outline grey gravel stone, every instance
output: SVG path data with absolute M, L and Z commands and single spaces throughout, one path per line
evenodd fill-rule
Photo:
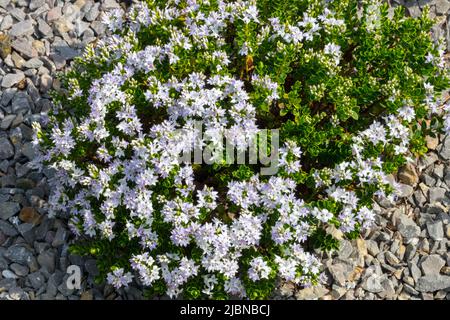
M 18 72 L 16 73 L 10 73 L 4 76 L 2 80 L 1 86 L 4 88 L 9 88 L 15 85 L 25 78 L 25 76 L 23 72 Z
M 9 279 L 17 279 L 18 277 L 15 273 L 10 270 L 6 269 L 7 270 L 3 270 L 2 273 L 1 273 L 4 278 Z
M 9 30 L 9 35 L 12 37 L 18 37 L 23 36 L 23 35 L 32 33 L 34 30 L 34 28 L 31 20 L 24 20 L 13 25 L 10 31 Z
M 11 270 L 14 271 L 14 272 L 17 276 L 22 277 L 26 276 L 29 272 L 29 268 L 26 266 L 16 263 L 12 263 L 10 266 Z
M 15 113 L 4 117 L 0 124 L 0 129 L 3 130 L 7 130 L 11 125 L 13 121 L 16 117 Z
M 388 251 L 385 254 L 386 261 L 391 265 L 393 266 L 397 265 L 400 261 L 399 260 L 392 252 Z
M 6 221 L 0 220 L 0 231 L 5 235 L 11 237 L 18 235 L 18 232 L 15 227 Z
M 16 93 L 12 101 L 11 106 L 14 113 L 25 112 L 31 109 L 30 98 L 26 93 L 22 92 L 17 92 L 19 93 Z
M 52 243 L 53 248 L 54 247 L 57 247 L 63 245 L 66 241 L 69 235 L 67 230 L 61 227 L 60 226 L 57 231 L 54 239 Z
M 398 196 L 402 198 L 406 198 L 412 195 L 414 191 L 414 189 L 409 185 L 400 183 L 397 187 Z
M 44 276 L 40 271 L 29 274 L 27 278 L 34 289 L 39 289 L 43 287 L 45 283 L 45 278 Z
M 38 256 L 37 260 L 40 265 L 48 270 L 48 272 L 53 273 L 55 269 L 55 253 L 52 251 L 48 250 L 43 252 Z
M 345 263 L 338 263 L 331 265 L 328 269 L 331 275 L 337 284 L 341 286 L 344 286 L 353 268 L 349 265 Z
M 427 227 L 428 233 L 433 240 L 441 240 L 444 238 L 444 234 L 443 225 L 442 221 L 436 221 L 438 222 L 427 223 Z
M 53 36 L 53 32 L 51 27 L 43 19 L 39 19 L 38 22 L 38 30 L 42 35 L 44 38 L 51 37 Z
M 13 41 L 12 42 L 12 47 L 17 51 L 22 54 L 27 58 L 32 58 L 37 57 L 38 53 L 37 53 L 36 49 L 34 49 L 31 43 L 25 39 L 23 38 L 19 38 Z
M 38 58 L 32 58 L 24 63 L 24 67 L 30 69 L 36 69 L 42 66 L 43 66 L 43 62 Z
M 98 3 L 94 3 L 90 9 L 85 15 L 85 19 L 90 22 L 94 21 L 98 16 L 100 12 L 99 10 L 100 4 Z
M 438 187 L 434 187 L 429 189 L 429 201 L 431 204 L 443 202 L 447 198 L 445 194 L 446 192 L 447 191 L 443 188 Z
M 353 248 L 351 242 L 347 240 L 342 240 L 339 247 L 338 256 L 339 258 L 344 260 L 350 257 L 350 256 L 353 252 Z
M 29 262 L 34 258 L 33 255 L 32 251 L 25 247 L 25 246 L 19 244 L 15 244 L 8 248 L 4 255 L 5 257 L 6 258 L 13 262 L 20 263 L 18 264 L 28 265 Z
M 397 218 L 396 222 L 397 228 L 400 233 L 405 239 L 409 239 L 417 237 L 420 235 L 420 229 L 414 221 L 405 215 L 404 214 L 400 214 Z
M 10 290 L 11 288 L 16 286 L 16 280 L 14 279 L 1 279 L 0 282 L 0 292 L 2 292 Z
M 20 211 L 20 206 L 18 203 L 14 202 L 4 202 L 6 203 L 2 203 L 0 207 L 0 219 L 6 220 L 15 215 Z
M 433 254 L 424 258 L 421 264 L 421 267 L 424 275 L 430 275 L 439 274 L 441 269 L 445 264 L 445 262 L 439 255 Z
M 419 278 L 416 287 L 417 290 L 421 292 L 432 292 L 440 290 L 445 290 L 449 288 L 450 288 L 450 276 L 436 275 L 429 275 Z
M 369 254 L 371 254 L 372 256 L 376 256 L 380 251 L 377 242 L 373 240 L 367 240 L 366 243 L 367 249 Z
M 362 288 L 365 290 L 373 293 L 377 293 L 383 291 L 383 287 L 381 283 L 381 277 L 376 274 L 371 274 L 362 284 Z

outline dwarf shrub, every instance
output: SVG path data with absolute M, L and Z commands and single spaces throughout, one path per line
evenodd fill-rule
M 387 5 L 375 1 L 263 0 L 251 1 L 178 0 L 141 2 L 126 12 L 114 10 L 103 17 L 112 35 L 86 48 L 85 52 L 61 78 L 64 89 L 54 94 L 55 107 L 46 123 L 35 123 L 36 140 L 42 151 L 37 161 L 54 169 L 49 214 L 69 215 L 71 229 L 77 237 L 71 252 L 96 257 L 100 273 L 99 280 L 106 280 L 118 289 L 135 281 L 147 288 L 149 295 L 165 294 L 193 299 L 242 297 L 257 299 L 269 297 L 279 279 L 301 286 L 315 285 L 324 279 L 317 250 L 335 250 L 339 243 L 328 230 L 336 227 L 350 240 L 374 222 L 373 201 L 378 197 L 395 197 L 398 192 L 396 183 L 389 183 L 387 177 L 411 158 L 426 152 L 425 137 L 447 131 L 450 126 L 447 107 L 440 94 L 449 84 L 442 41 L 433 42 L 430 31 L 433 24 L 426 9 L 420 18 L 405 17 L 402 6 L 391 12 Z M 250 145 L 273 156 L 277 171 L 262 175 L 263 163 L 236 163 L 223 156 L 223 140 L 248 157 Z M 180 162 L 180 155 L 194 151 L 200 144 L 214 151 L 210 162 L 197 162 L 189 157 Z M 259 138 L 258 129 L 267 129 L 267 144 Z

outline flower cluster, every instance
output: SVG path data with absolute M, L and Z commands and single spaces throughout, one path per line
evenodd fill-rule
M 118 289 L 136 280 L 155 294 L 167 294 L 172 297 L 203 298 L 245 297 L 251 299 L 268 297 L 279 278 L 303 286 L 315 285 L 324 278 L 319 258 L 309 250 L 312 246 L 328 249 L 323 236 L 330 224 L 337 227 L 350 239 L 375 221 L 372 206 L 374 198 L 396 195 L 395 185 L 389 183 L 387 175 L 405 163 L 411 152 L 421 154 L 426 134 L 450 127 L 450 106 L 443 106 L 438 93 L 448 85 L 447 70 L 443 61 L 442 44 L 435 44 L 424 30 L 432 26 L 428 18 L 405 18 L 399 8 L 392 19 L 388 17 L 387 7 L 374 0 L 365 1 L 358 10 L 357 0 L 332 1 L 296 0 L 292 3 L 264 0 L 182 0 L 138 2 L 126 13 L 119 9 L 106 14 L 103 20 L 113 34 L 87 49 L 63 78 L 67 90 L 55 94 L 56 107 L 47 123 L 34 123 L 35 141 L 42 149 L 35 162 L 53 167 L 51 196 L 48 202 L 50 214 L 69 213 L 71 229 L 79 239 L 72 249 L 76 253 L 94 255 L 97 259 L 101 276 Z M 201 163 L 180 156 L 208 143 L 221 146 L 223 136 L 236 150 L 245 152 L 254 139 L 256 129 L 279 129 L 280 147 L 276 156 L 279 170 L 272 176 L 259 175 L 259 164 Z M 435 119 L 429 127 L 423 125 L 428 118 Z M 270 146 L 258 144 L 259 148 L 275 151 Z

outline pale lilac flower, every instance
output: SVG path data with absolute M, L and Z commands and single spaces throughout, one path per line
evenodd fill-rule
M 272 270 L 264 260 L 262 257 L 257 257 L 252 259 L 250 263 L 250 267 L 248 271 L 248 275 L 251 280 L 253 281 L 257 281 L 263 279 L 268 279 L 269 276 Z
M 133 276 L 132 276 L 130 272 L 125 273 L 123 268 L 118 268 L 120 269 L 117 269 L 112 272 L 108 273 L 107 278 L 108 283 L 115 287 L 117 289 L 121 288 L 122 287 L 127 287 L 132 281 Z

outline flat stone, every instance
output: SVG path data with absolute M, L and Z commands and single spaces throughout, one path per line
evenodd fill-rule
M 61 17 L 61 7 L 58 6 L 53 8 L 47 12 L 47 16 L 46 17 L 47 23 L 49 23 L 58 19 Z
M 373 274 L 371 275 L 363 281 L 362 288 L 367 291 L 374 293 L 382 292 L 384 289 L 381 282 L 381 277 L 376 274 Z
M 446 198 L 447 200 L 446 194 L 445 196 L 446 191 L 444 188 L 438 187 L 433 187 L 429 189 L 429 200 L 430 204 L 438 203 L 439 202 L 443 202 Z
M 52 246 L 55 247 L 61 246 L 61 245 L 65 244 L 68 238 L 69 234 L 67 230 L 61 227 L 60 226 L 57 230 L 55 237 L 52 242 Z
M 31 69 L 37 69 L 42 66 L 43 66 L 43 62 L 38 58 L 33 58 L 25 62 L 23 66 L 26 68 Z
M 6 220 L 15 215 L 20 211 L 20 206 L 18 203 L 14 202 L 5 202 L 1 204 L 0 209 L 0 219 L 5 220 Z
M 342 240 L 339 247 L 338 256 L 339 258 L 344 260 L 350 257 L 353 252 L 353 247 L 350 241 L 346 240 Z
M 48 37 L 52 37 L 53 36 L 53 32 L 51 27 L 44 21 L 46 20 L 40 19 L 38 21 L 38 30 L 44 38 Z
M 13 115 L 8 115 L 4 117 L 0 124 L 0 129 L 3 130 L 7 130 L 11 125 L 11 124 L 16 117 L 16 115 L 12 114 Z
M 344 286 L 349 277 L 353 270 L 353 269 L 350 265 L 342 263 L 335 263 L 337 264 L 330 265 L 328 269 L 333 278 L 339 286 Z
M 12 48 L 22 54 L 27 58 L 32 58 L 37 57 L 38 53 L 37 52 L 33 47 L 31 42 L 23 38 L 18 38 L 12 42 Z
M 399 174 L 398 175 L 400 182 L 407 185 L 412 186 L 416 185 L 418 183 L 419 179 L 417 172 L 415 168 L 412 164 L 409 163 L 399 170 Z
M 32 260 L 34 258 L 33 255 L 32 251 L 22 245 L 18 244 L 16 244 L 8 248 L 4 255 L 5 257 L 6 258 L 13 262 L 20 263 L 18 264 L 28 265 L 28 262 Z
M 98 2 L 93 4 L 88 12 L 86 12 L 85 17 L 86 20 L 90 22 L 92 22 L 97 18 L 100 13 L 99 9 L 100 5 Z
M 440 257 L 440 256 L 436 254 L 432 254 L 424 258 L 421 264 L 421 267 L 424 275 L 430 275 L 439 274 L 441 269 L 445 264 L 445 260 Z
M 442 180 L 444 176 L 444 164 L 442 163 L 440 164 L 436 164 L 434 167 L 433 173 L 434 175 L 438 180 Z
M 27 279 L 28 279 L 32 287 L 37 290 L 43 287 L 45 283 L 45 278 L 43 274 L 41 272 L 37 271 L 28 275 Z
M 435 162 L 439 160 L 439 159 L 436 153 L 431 152 L 426 154 L 419 160 L 419 169 L 423 170 L 424 169 L 435 163 Z M 448 152 L 450 153 L 450 151 Z M 450 156 L 450 154 L 448 155 Z M 441 152 L 442 154 L 442 151 Z
M 16 73 L 10 73 L 5 75 L 2 80 L 1 86 L 4 88 L 9 88 L 17 84 L 25 78 L 25 76 L 23 72 L 18 72 Z
M 377 256 L 380 251 L 377 242 L 373 240 L 366 240 L 366 242 L 368 253 L 372 255 L 373 256 Z
M 1 273 L 4 278 L 9 279 L 17 279 L 18 277 L 15 273 L 10 270 L 6 269 L 7 270 L 3 270 L 2 273 Z
M 55 46 L 55 49 L 63 59 L 68 60 L 70 60 L 74 58 L 79 55 L 79 51 L 71 48 L 66 44 L 65 45 Z
M 395 290 L 393 282 L 390 279 L 386 278 L 381 283 L 383 289 L 382 291 L 378 293 L 378 296 L 383 299 L 391 299 L 395 297 Z
M 9 30 L 9 35 L 12 37 L 18 37 L 22 36 L 26 34 L 31 34 L 34 30 L 34 28 L 31 20 L 23 20 L 25 21 L 21 21 L 13 25 L 10 31 Z
M 16 263 L 12 263 L 10 266 L 10 268 L 17 276 L 22 277 L 26 276 L 29 272 L 29 268 L 26 266 Z
M 25 92 L 18 92 L 14 97 L 11 104 L 13 113 L 18 113 L 21 111 L 25 112 L 31 109 L 30 98 Z
M 399 260 L 392 252 L 388 251 L 385 254 L 385 258 L 388 263 L 393 266 L 398 265 L 400 261 Z
M 443 222 L 441 221 L 436 221 L 438 222 L 433 222 L 427 223 L 427 229 L 428 233 L 433 240 L 441 241 L 444 237 Z
M 422 208 L 427 201 L 427 199 L 423 193 L 420 189 L 417 189 L 414 193 L 413 195 L 416 205 Z
M 38 262 L 41 266 L 42 267 L 46 268 L 48 272 L 53 273 L 55 269 L 55 260 L 56 256 L 54 252 L 49 250 L 47 251 L 45 251 L 40 254 L 39 255 L 37 259 Z
M 96 20 L 91 23 L 91 27 L 95 33 L 96 36 L 100 36 L 104 35 L 106 28 L 105 24 L 100 21 Z
M 427 275 L 418 279 L 416 287 L 416 291 L 417 290 L 421 292 L 432 292 L 440 290 L 445 290 L 450 288 L 450 276 L 438 275 Z
M 53 79 L 50 75 L 46 74 L 45 74 L 41 76 L 40 87 L 40 91 L 43 93 L 47 92 L 52 87 Z
M 399 197 L 404 198 L 410 197 L 413 194 L 414 190 L 412 187 L 412 186 L 406 184 L 400 183 L 397 186 L 397 192 Z
M 420 227 L 411 219 L 405 215 L 401 214 L 397 217 L 396 222 L 397 228 L 400 233 L 404 238 L 409 239 L 418 237 L 420 234 Z
M 0 220 L 0 231 L 7 236 L 12 237 L 13 237 L 19 234 L 17 230 L 13 225 L 6 221 Z
M 24 143 L 23 147 L 22 145 L 21 153 L 30 160 L 33 160 L 36 155 L 36 151 L 32 143 L 30 142 L 26 143 Z

